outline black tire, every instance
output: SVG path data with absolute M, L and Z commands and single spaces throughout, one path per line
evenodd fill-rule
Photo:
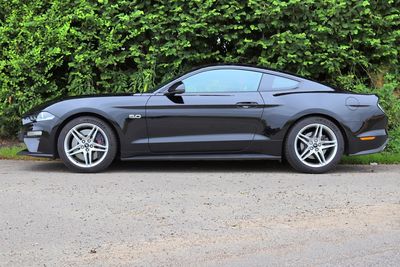
M 343 136 L 340 130 L 337 125 L 328 119 L 321 117 L 308 117 L 296 123 L 290 130 L 287 136 L 284 146 L 284 153 L 287 160 L 292 167 L 296 170 L 300 172 L 309 173 L 323 173 L 332 170 L 339 162 L 344 152 L 344 141 Z M 296 152 L 296 138 L 299 132 L 306 127 L 313 124 L 321 124 L 329 128 L 333 132 L 336 137 L 337 143 L 337 148 L 336 153 L 332 153 L 330 157 L 331 158 L 330 162 L 323 166 L 313 167 L 315 166 L 310 166 L 303 162 L 299 157 Z M 318 149 L 318 147 L 312 147 L 315 145 L 302 145 L 305 147 L 309 146 L 308 150 L 309 149 Z M 312 160 L 318 160 L 316 156 L 311 155 Z M 319 149 L 320 153 L 323 150 Z M 304 148 L 304 152 L 305 150 L 308 148 Z
M 74 119 L 67 123 L 62 129 L 59 135 L 57 143 L 58 152 L 61 159 L 66 166 L 71 170 L 75 172 L 92 173 L 96 172 L 100 172 L 104 170 L 113 162 L 116 157 L 117 149 L 118 146 L 117 139 L 113 130 L 107 123 L 100 119 L 95 117 L 87 116 L 82 116 Z M 84 167 L 78 166 L 79 162 L 76 160 L 77 164 L 69 158 L 66 153 L 64 146 L 64 142 L 70 130 L 76 126 L 83 124 L 92 124 L 100 128 L 105 135 L 108 140 L 108 151 L 104 153 L 101 161 L 94 166 L 90 167 Z

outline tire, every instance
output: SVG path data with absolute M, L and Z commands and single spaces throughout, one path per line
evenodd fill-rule
M 115 134 L 111 127 L 104 121 L 95 117 L 87 116 L 83 116 L 74 119 L 67 123 L 62 129 L 58 137 L 57 146 L 60 158 L 69 169 L 75 172 L 81 172 L 85 173 L 100 172 L 106 169 L 115 159 L 117 151 L 117 139 Z
M 342 133 L 335 123 L 323 117 L 308 117 L 296 123 L 290 130 L 287 136 L 284 146 L 284 154 L 288 162 L 296 171 L 307 173 L 323 173 L 331 170 L 339 163 L 344 151 L 344 141 Z

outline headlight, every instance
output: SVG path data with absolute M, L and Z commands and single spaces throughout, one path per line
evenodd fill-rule
M 55 116 L 48 112 L 43 111 L 39 113 L 36 117 L 36 121 L 44 121 L 51 120 L 56 117 Z

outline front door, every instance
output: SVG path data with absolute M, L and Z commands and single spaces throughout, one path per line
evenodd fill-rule
M 185 93 L 168 97 L 162 93 L 151 96 L 146 106 L 146 115 L 149 139 L 149 147 L 152 152 L 165 153 L 173 152 L 180 153 L 219 153 L 238 152 L 246 149 L 252 141 L 257 127 L 261 127 L 261 117 L 264 103 L 258 89 L 262 74 L 257 72 L 232 69 L 219 69 L 198 73 L 181 80 L 185 88 Z

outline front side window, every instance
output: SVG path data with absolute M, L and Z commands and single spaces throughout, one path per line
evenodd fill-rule
M 192 93 L 215 92 L 253 92 L 257 91 L 263 73 L 243 70 L 225 69 L 220 70 L 212 70 L 193 75 L 186 79 L 182 81 L 185 87 L 185 92 Z

